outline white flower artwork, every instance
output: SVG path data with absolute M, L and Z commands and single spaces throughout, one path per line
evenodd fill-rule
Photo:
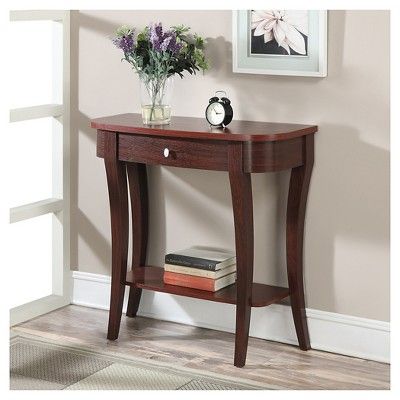
M 237 73 L 294 76 L 323 77 L 327 76 L 327 38 L 328 12 L 324 10 L 234 10 L 232 14 L 232 71 Z
M 308 21 L 308 11 L 304 10 L 251 10 L 251 22 L 250 26 L 251 34 L 251 54 L 274 55 L 286 55 L 307 56 L 307 44 L 309 32 Z

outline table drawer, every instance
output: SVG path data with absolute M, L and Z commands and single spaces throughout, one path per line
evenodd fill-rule
M 122 161 L 171 166 L 212 170 L 219 170 L 224 171 L 228 170 L 228 142 L 224 141 L 216 141 L 185 139 L 180 139 L 151 136 L 140 136 L 119 134 L 118 143 L 118 158 Z

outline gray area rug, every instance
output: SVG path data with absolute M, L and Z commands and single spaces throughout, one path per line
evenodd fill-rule
M 162 364 L 150 363 L 146 360 L 136 359 L 132 360 L 116 356 L 61 344 L 45 342 L 36 338 L 18 335 L 11 339 L 10 348 L 10 390 L 17 390 L 240 390 L 273 389 L 233 377 L 227 377 L 213 374 L 199 373 L 191 369 Z

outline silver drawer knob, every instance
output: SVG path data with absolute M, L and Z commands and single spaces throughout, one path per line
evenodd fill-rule
M 163 153 L 165 158 L 168 158 L 169 154 L 169 149 L 167 148 L 165 148 Z

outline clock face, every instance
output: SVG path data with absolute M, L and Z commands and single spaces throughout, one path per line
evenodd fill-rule
M 221 125 L 224 120 L 225 116 L 225 110 L 222 104 L 218 103 L 219 102 L 215 102 L 210 104 L 209 104 L 207 108 L 206 115 L 208 122 L 212 125 L 217 125 L 215 126 Z

